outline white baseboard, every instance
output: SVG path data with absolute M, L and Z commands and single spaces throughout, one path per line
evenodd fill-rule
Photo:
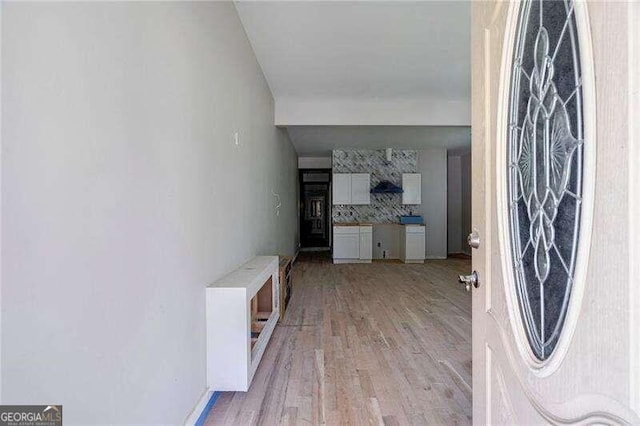
M 187 418 L 184 423 L 185 426 L 195 426 L 197 422 L 207 405 L 213 393 L 214 392 L 207 388 L 204 391 L 193 409 Z
M 355 264 L 372 263 L 371 259 L 366 260 L 358 259 L 333 259 L 333 263 L 336 264 Z
M 425 256 L 425 259 L 428 260 L 446 260 L 447 258 L 447 256 Z

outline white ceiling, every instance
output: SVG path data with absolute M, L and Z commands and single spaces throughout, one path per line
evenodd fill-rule
M 288 132 L 299 156 L 329 156 L 332 149 L 381 149 L 389 147 L 396 149 L 420 149 L 440 147 L 451 149 L 458 149 L 470 146 L 471 135 L 469 127 L 462 126 L 456 127 L 434 126 L 289 126 Z
M 470 1 L 374 1 L 362 2 L 340 1 L 238 1 L 234 4 L 275 98 L 296 98 L 308 100 L 312 98 L 381 99 L 413 99 L 470 100 Z
M 275 102 L 275 123 L 286 127 L 300 156 L 328 155 L 333 148 L 422 148 L 436 146 L 453 148 L 470 145 L 470 1 L 236 1 L 235 6 L 273 94 Z

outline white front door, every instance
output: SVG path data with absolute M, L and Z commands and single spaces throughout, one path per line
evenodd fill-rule
M 479 286 L 473 290 L 473 418 L 475 424 L 606 423 L 640 423 L 640 239 L 640 155 L 638 93 L 639 2 L 591 2 L 564 0 L 530 0 L 514 2 L 492 1 L 472 2 L 472 87 L 473 225 L 481 243 L 473 252 L 473 268 L 479 276 Z

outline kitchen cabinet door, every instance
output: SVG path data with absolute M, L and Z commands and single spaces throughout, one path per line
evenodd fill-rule
M 402 187 L 403 191 L 402 198 L 402 204 L 418 205 L 421 204 L 421 173 L 406 173 L 402 175 Z
M 350 227 L 334 227 L 333 252 L 333 259 L 359 259 L 360 253 L 360 238 L 359 227 L 355 226 Z
M 364 260 L 372 260 L 372 249 L 373 245 L 372 234 L 372 226 L 360 226 L 359 239 L 360 237 L 359 246 L 359 259 Z
M 366 173 L 355 173 L 351 175 L 351 204 L 365 205 L 370 204 L 370 174 Z
M 351 204 L 351 199 L 352 185 L 351 174 L 333 174 L 332 185 L 332 204 L 336 205 L 343 204 Z
M 406 227 L 405 244 L 405 260 L 424 260 L 425 256 L 425 236 L 424 227 L 414 227 L 416 228 L 421 228 L 420 230 L 416 229 L 412 229 L 413 227 Z

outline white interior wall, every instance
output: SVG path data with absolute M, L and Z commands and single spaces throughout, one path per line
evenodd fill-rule
M 446 258 L 447 254 L 447 150 L 442 148 L 435 148 L 418 151 L 418 171 L 421 175 L 422 182 L 422 202 L 420 210 L 426 225 L 426 258 Z
M 205 389 L 205 285 L 257 254 L 292 254 L 296 246 L 296 155 L 286 134 L 274 127 L 274 102 L 232 3 L 21 3 L 3 3 L 2 20 L 2 317 L 2 404 L 63 404 L 66 424 L 177 424 L 183 421 Z M 271 188 L 282 196 L 280 216 L 276 216 Z M 239 147 L 232 143 L 235 130 L 241 135 Z

